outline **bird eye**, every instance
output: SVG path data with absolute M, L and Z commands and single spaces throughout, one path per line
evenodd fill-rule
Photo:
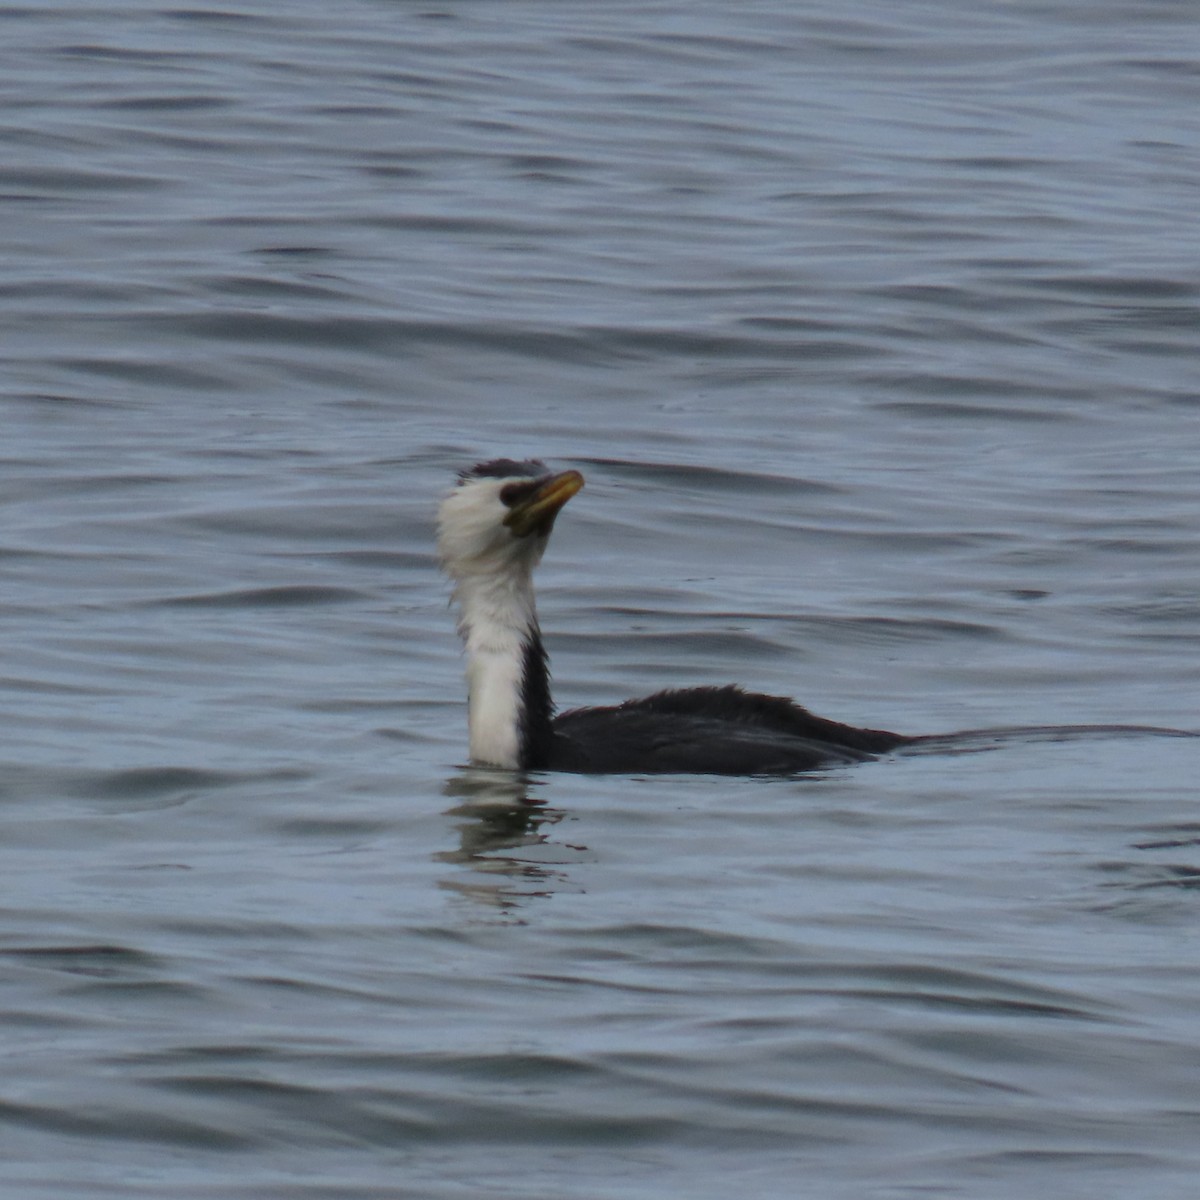
M 500 492 L 500 500 L 507 507 L 511 508 L 523 499 L 529 496 L 535 488 L 537 484 L 525 482 L 518 483 L 514 482 L 503 487 Z

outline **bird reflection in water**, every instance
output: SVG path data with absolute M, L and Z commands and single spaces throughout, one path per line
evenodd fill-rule
M 566 868 L 579 860 L 586 847 L 551 840 L 550 830 L 568 815 L 529 796 L 528 780 L 520 774 L 500 769 L 466 767 L 448 781 L 443 793 L 457 801 L 445 814 L 458 820 L 459 847 L 437 853 L 436 860 L 470 869 L 471 874 L 458 874 L 442 881 L 442 886 L 493 909 L 508 910 L 532 898 L 544 898 L 570 885 Z

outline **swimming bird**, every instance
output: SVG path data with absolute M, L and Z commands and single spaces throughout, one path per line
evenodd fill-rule
M 788 698 L 747 692 L 735 685 L 670 689 L 612 706 L 578 708 L 555 715 L 549 680 L 549 667 L 536 612 L 533 572 L 544 555 L 558 512 L 585 484 L 578 470 L 552 472 L 542 462 L 496 459 L 463 471 L 438 511 L 438 550 L 460 611 L 458 629 L 465 644 L 470 758 L 473 764 L 513 769 L 598 773 L 792 774 L 830 765 L 864 760 L 914 740 L 889 731 L 857 728 L 815 716 Z

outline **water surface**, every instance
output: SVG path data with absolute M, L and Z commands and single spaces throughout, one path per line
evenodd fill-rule
M 432 556 L 432 509 L 455 471 L 483 457 L 536 455 L 586 474 L 541 571 L 541 610 L 562 703 L 608 703 L 668 685 L 733 681 L 798 698 L 827 717 L 917 733 L 1009 726 L 1126 725 L 1200 729 L 1196 194 L 1200 123 L 1194 11 L 1185 3 L 839 5 L 392 3 L 84 6 L 70 1 L 0 12 L 0 311 L 2 374 L 0 762 L 3 1184 L 20 1197 L 728 1197 L 1191 1197 L 1200 1160 L 1197 742 L 1140 733 L 1007 739 L 785 780 L 511 777 L 464 768 L 465 712 L 452 616 Z

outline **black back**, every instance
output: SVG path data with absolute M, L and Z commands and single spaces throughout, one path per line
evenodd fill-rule
M 577 709 L 562 714 L 553 721 L 554 737 L 547 760 L 536 765 L 558 770 L 593 773 L 629 773 L 790 774 L 835 764 L 860 761 L 893 749 L 913 739 L 887 731 L 857 728 L 818 717 L 786 698 L 746 692 L 735 686 L 669 690 L 614 706 Z

